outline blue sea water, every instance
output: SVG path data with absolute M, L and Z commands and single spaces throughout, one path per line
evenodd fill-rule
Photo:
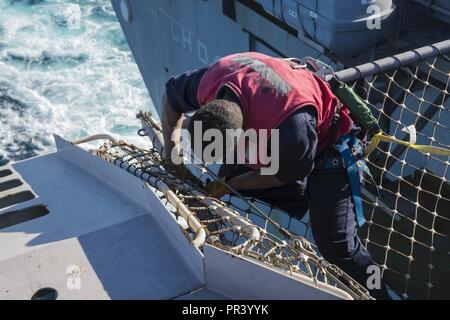
M 109 0 L 0 0 L 0 165 L 11 161 L 15 161 L 46 153 L 54 149 L 52 134 L 57 134 L 69 139 L 75 139 L 86 135 L 98 133 L 109 133 L 137 144 L 141 138 L 137 136 L 138 122 L 135 117 L 138 110 L 153 110 L 153 105 L 116 18 Z M 78 25 L 73 26 L 73 5 L 79 5 L 80 17 L 77 21 Z

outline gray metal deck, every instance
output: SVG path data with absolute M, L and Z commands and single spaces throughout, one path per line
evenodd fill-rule
M 120 186 L 128 186 L 124 189 L 132 195 L 135 188 L 143 190 L 145 184 L 136 178 L 101 160 L 89 157 L 88 170 L 96 170 L 95 167 L 100 161 L 105 170 L 97 170 L 98 176 L 91 175 L 56 153 L 10 165 L 33 189 L 38 198 L 0 210 L 0 221 L 5 213 L 44 203 L 50 212 L 46 215 L 0 230 L 0 299 L 29 299 L 39 288 L 50 287 L 57 290 L 61 299 L 170 299 L 190 292 L 204 286 L 202 255 L 192 247 L 179 229 L 173 234 L 158 214 L 165 214 L 158 205 L 157 199 L 143 201 L 139 204 L 132 198 L 108 185 L 120 181 Z M 71 279 L 67 271 L 72 266 L 77 266 L 81 271 L 81 290 L 69 290 L 65 284 Z M 10 178 L 2 177 L 0 182 Z M 77 157 L 71 153 L 72 160 Z M 18 191 L 13 189 L 10 193 Z
M 351 299 L 348 294 L 334 287 L 323 284 L 315 284 L 313 279 L 300 275 L 296 276 L 249 258 L 234 255 L 205 244 L 202 251 L 193 246 L 179 225 L 160 200 L 144 181 L 121 169 L 56 136 L 57 152 L 0 168 L 0 187 L 5 181 L 20 180 L 24 183 L 19 187 L 7 183 L 12 188 L 1 191 L 0 200 L 10 195 L 16 204 L 0 206 L 0 299 L 29 299 L 41 289 L 50 288 L 56 290 L 59 299 L 226 299 Z M 33 199 L 16 198 L 17 193 L 25 190 L 31 192 Z

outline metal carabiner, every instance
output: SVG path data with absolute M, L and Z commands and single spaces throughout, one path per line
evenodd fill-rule
M 302 69 L 306 69 L 308 67 L 306 63 L 306 62 L 301 59 L 297 58 L 286 58 L 282 60 L 288 61 L 292 68 L 298 70 Z
M 304 62 L 307 64 L 308 68 L 318 76 L 324 80 L 326 80 L 326 76 L 329 75 L 333 75 L 334 77 L 334 69 L 329 65 L 325 63 L 318 59 L 313 58 L 313 57 L 308 56 L 304 58 Z

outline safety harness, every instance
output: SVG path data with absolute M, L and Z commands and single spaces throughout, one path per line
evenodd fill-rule
M 338 128 L 342 104 L 348 108 L 353 119 L 360 125 L 367 130 L 368 134 L 373 137 L 365 151 L 360 139 L 351 134 L 340 137 L 336 136 L 335 144 L 332 146 L 339 152 L 342 162 L 335 156 L 321 158 L 316 161 L 316 168 L 320 170 L 338 168 L 344 168 L 347 173 L 351 187 L 357 222 L 360 228 L 364 225 L 366 221 L 364 215 L 361 195 L 361 191 L 364 177 L 368 177 L 379 192 L 377 186 L 370 172 L 365 160 L 381 141 L 397 143 L 421 152 L 426 153 L 450 156 L 450 150 L 438 147 L 419 145 L 415 144 L 415 140 L 407 142 L 384 134 L 378 124 L 378 120 L 375 118 L 367 104 L 346 84 L 340 81 L 334 74 L 333 69 L 329 66 L 316 59 L 310 58 L 305 58 L 305 63 L 310 71 L 314 72 L 319 75 L 324 79 L 327 74 L 333 75 L 328 81 L 332 91 L 340 101 L 333 122 L 333 127 Z

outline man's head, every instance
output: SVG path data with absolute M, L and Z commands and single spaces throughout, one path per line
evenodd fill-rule
M 202 152 L 210 142 L 203 141 L 204 133 L 209 129 L 215 129 L 219 130 L 224 140 L 227 134 L 226 129 L 243 129 L 243 115 L 240 106 L 234 102 L 226 100 L 218 99 L 212 101 L 194 113 L 190 120 L 188 129 L 191 139 L 191 145 L 195 141 L 202 141 L 201 146 Z M 201 133 L 194 130 L 196 122 L 201 122 Z

